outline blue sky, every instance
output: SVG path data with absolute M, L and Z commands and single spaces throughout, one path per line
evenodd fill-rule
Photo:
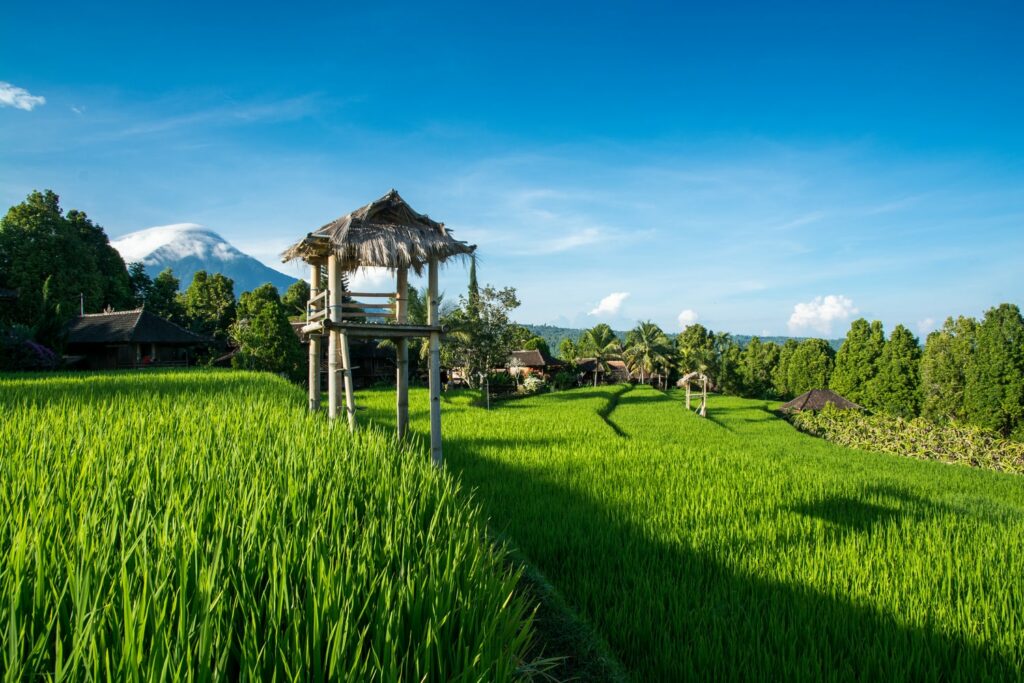
M 978 314 L 1001 301 L 1024 303 L 1024 13 L 1019 3 L 593 3 L 552 7 L 551 3 L 319 5 L 111 3 L 101 5 L 17 3 L 6 8 L 0 32 L 0 202 L 9 207 L 35 188 L 53 188 L 67 208 L 83 208 L 114 237 L 143 227 L 190 222 L 203 224 L 269 264 L 294 238 L 395 188 L 412 204 L 479 246 L 481 281 L 518 288 L 523 322 L 625 327 L 649 318 L 673 332 L 692 320 L 732 333 L 842 335 L 852 317 L 863 316 L 925 332 L 950 314 Z M 465 268 L 455 265 L 441 279 L 451 296 L 464 289 Z

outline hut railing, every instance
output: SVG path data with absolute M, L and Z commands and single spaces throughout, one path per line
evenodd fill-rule
M 325 289 L 309 299 L 307 303 L 307 321 L 312 321 L 324 318 L 328 315 L 328 307 L 327 305 L 329 290 Z

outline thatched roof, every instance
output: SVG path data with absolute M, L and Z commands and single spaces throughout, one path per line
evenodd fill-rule
M 538 348 L 531 350 L 520 350 L 512 351 L 510 355 L 510 361 L 514 359 L 519 361 L 522 366 L 533 368 L 541 368 L 551 366 L 559 366 L 563 364 Z
M 205 344 L 211 341 L 141 308 L 132 310 L 78 316 L 71 321 L 68 331 L 68 344 L 155 343 L 173 345 Z
M 455 239 L 445 225 L 413 210 L 393 188 L 385 196 L 334 221 L 309 234 L 282 253 L 284 262 L 299 258 L 304 259 L 325 257 L 332 253 L 339 257 L 341 270 L 348 272 L 360 267 L 410 268 L 418 274 L 431 259 L 441 262 L 453 256 L 472 254 L 476 247 Z
M 837 393 L 827 389 L 813 389 L 782 405 L 778 410 L 786 412 L 814 411 L 821 410 L 828 404 L 834 405 L 837 409 L 850 410 L 861 410 L 862 407 L 846 399 Z
M 676 386 L 680 388 L 684 387 L 688 382 L 704 380 L 710 385 L 711 383 L 710 379 L 705 375 L 697 371 L 692 371 L 682 376 L 676 383 Z

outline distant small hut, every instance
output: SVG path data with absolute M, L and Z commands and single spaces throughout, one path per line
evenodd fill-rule
M 196 348 L 206 348 L 211 341 L 148 311 L 141 308 L 125 311 L 111 311 L 95 314 L 87 314 L 75 317 L 69 325 L 66 349 L 67 358 L 74 366 L 92 369 L 138 368 L 160 366 L 188 366 L 194 357 Z
M 685 388 L 686 393 L 685 402 L 685 406 L 688 411 L 692 410 L 691 405 L 693 393 L 693 387 L 696 386 L 700 392 L 700 402 L 695 411 L 699 416 L 706 417 L 707 409 L 707 395 L 711 382 L 707 375 L 696 371 L 692 371 L 682 376 L 676 383 L 677 388 Z
M 438 273 L 440 265 L 450 258 L 471 255 L 476 247 L 455 239 L 445 225 L 413 210 L 393 189 L 388 194 L 307 234 L 281 254 L 284 261 L 303 259 L 310 267 L 311 292 L 303 333 L 309 336 L 309 409 L 319 410 L 321 343 L 326 336 L 328 344 L 328 416 L 333 419 L 345 411 L 350 429 L 356 429 L 353 362 L 350 344 L 353 339 L 395 339 L 397 386 L 396 427 L 402 437 L 408 430 L 408 339 L 425 336 L 429 341 L 430 444 L 432 462 L 442 465 L 440 410 L 440 334 Z M 395 289 L 389 292 L 345 292 L 342 274 L 364 267 L 385 268 L 395 274 Z M 428 320 L 426 326 L 408 323 L 408 271 L 418 274 L 428 270 Z M 320 287 L 326 272 L 326 290 Z
M 509 359 L 509 367 L 518 367 L 525 374 L 547 377 L 563 367 L 562 363 L 545 352 L 541 349 L 533 349 L 529 350 L 518 350 L 511 352 Z
M 784 404 L 778 409 L 782 412 L 791 412 L 814 411 L 822 410 L 827 405 L 832 405 L 838 409 L 845 410 L 863 410 L 861 406 L 852 402 L 833 391 L 826 389 L 813 389 Z

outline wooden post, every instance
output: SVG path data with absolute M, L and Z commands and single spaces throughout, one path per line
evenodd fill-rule
M 431 331 L 429 339 L 430 363 L 429 372 L 431 461 L 436 466 L 442 466 L 443 460 L 441 437 L 440 383 L 440 362 L 439 335 L 438 331 Z M 428 284 L 428 326 L 439 326 L 438 301 L 438 263 L 435 258 L 429 261 Z
M 689 379 L 686 382 L 686 409 L 689 411 L 691 408 L 691 385 Z
M 409 363 L 408 344 L 408 338 L 401 337 L 397 340 L 396 363 L 397 372 L 396 383 L 396 424 L 398 437 L 403 439 L 406 435 L 408 428 L 408 367 Z M 399 268 L 397 272 L 396 285 L 396 323 L 405 324 L 408 320 L 408 272 L 406 268 Z
M 322 338 L 320 334 L 310 333 L 309 342 L 308 375 L 309 403 L 309 411 L 316 412 L 320 407 L 321 384 L 320 377 L 320 367 L 322 343 Z M 310 264 L 311 283 L 310 288 L 310 298 L 314 299 L 319 294 L 320 282 L 320 262 L 316 259 L 311 259 Z M 307 304 L 307 318 L 310 311 Z
M 354 399 L 354 390 L 348 339 L 348 335 L 343 332 L 339 332 L 344 378 L 345 403 L 349 427 L 350 431 L 354 431 L 356 424 L 356 415 Z
M 339 354 L 339 331 L 332 328 L 329 332 L 328 365 L 328 383 L 329 405 L 328 414 L 331 419 L 338 417 L 340 406 L 340 391 L 338 358 Z M 341 275 L 336 255 L 332 254 L 328 256 L 328 277 L 329 321 L 333 323 L 340 323 L 342 310 Z

